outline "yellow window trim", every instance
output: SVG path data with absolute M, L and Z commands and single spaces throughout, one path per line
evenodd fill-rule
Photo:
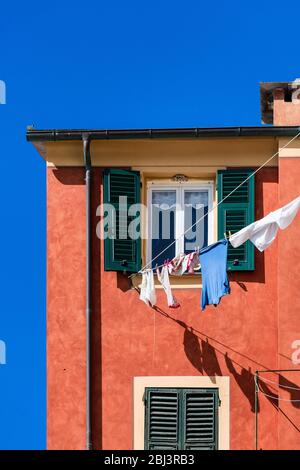
M 230 380 L 228 376 L 215 376 L 211 377 L 207 376 L 151 376 L 147 377 L 134 377 L 133 382 L 133 418 L 134 423 L 133 436 L 133 450 L 143 450 L 144 448 L 145 409 L 143 400 L 146 387 L 161 388 L 161 387 L 176 388 L 218 388 L 221 404 L 219 408 L 219 424 L 218 429 L 219 434 L 218 438 L 219 446 L 219 450 L 230 450 Z

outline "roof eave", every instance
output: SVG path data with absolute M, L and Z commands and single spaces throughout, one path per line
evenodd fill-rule
M 110 140 L 143 139 L 184 138 L 206 138 L 229 137 L 239 137 L 294 136 L 300 132 L 300 126 L 261 126 L 259 127 L 229 127 L 207 128 L 190 128 L 156 129 L 113 129 L 109 130 L 99 129 L 57 129 L 47 130 L 27 129 L 26 135 L 27 141 L 34 142 L 57 141 L 82 140 L 82 136 L 88 134 L 89 138 L 93 140 Z

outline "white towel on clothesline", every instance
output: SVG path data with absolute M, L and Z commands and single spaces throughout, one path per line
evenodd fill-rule
M 238 232 L 230 236 L 229 240 L 232 246 L 236 248 L 249 240 L 255 245 L 258 250 L 262 252 L 268 247 L 269 247 L 276 237 L 279 228 L 284 229 L 288 227 L 295 218 L 300 207 L 300 195 L 297 198 L 281 208 L 269 214 L 263 218 L 245 227 Z
M 142 272 L 142 281 L 140 293 L 140 300 L 144 301 L 148 306 L 152 306 L 156 305 L 156 295 L 153 270 L 149 269 Z

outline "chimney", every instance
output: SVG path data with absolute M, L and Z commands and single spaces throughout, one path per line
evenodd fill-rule
M 300 125 L 300 80 L 299 78 L 291 82 L 261 82 L 260 85 L 261 113 L 263 124 L 272 124 L 276 126 L 296 126 Z

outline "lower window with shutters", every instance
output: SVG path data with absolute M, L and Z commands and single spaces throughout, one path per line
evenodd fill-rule
M 218 388 L 190 388 L 186 389 L 182 388 L 145 388 L 145 449 L 152 450 L 218 450 L 218 417 L 219 397 Z

